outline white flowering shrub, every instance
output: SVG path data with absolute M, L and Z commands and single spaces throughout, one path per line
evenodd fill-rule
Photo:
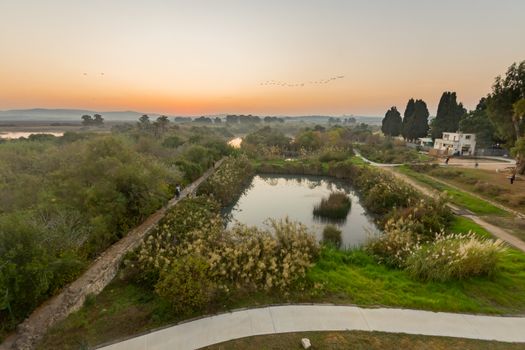
M 250 160 L 244 155 L 235 156 L 231 156 L 226 159 L 212 176 L 209 177 L 199 188 L 198 194 L 202 194 L 211 195 L 224 206 L 230 204 L 239 196 L 254 173 Z
M 304 279 L 308 268 L 313 265 L 319 251 L 319 247 L 314 235 L 308 232 L 306 226 L 289 220 L 268 220 L 270 229 L 264 230 L 239 224 L 230 230 L 225 230 L 217 202 L 205 197 L 199 197 L 184 200 L 171 211 L 167 215 L 156 230 L 146 237 L 134 256 L 126 263 L 138 271 L 138 279 L 153 287 L 159 295 L 171 303 L 175 311 L 183 313 L 191 309 L 198 309 L 210 303 L 215 296 L 241 289 L 245 290 L 268 291 L 275 290 L 286 293 L 295 287 L 299 286 L 298 282 Z
M 380 263 L 384 263 L 390 266 L 401 268 L 405 266 L 407 258 L 415 252 L 420 246 L 418 235 L 413 233 L 413 227 L 418 224 L 410 217 L 396 220 L 390 219 L 385 225 L 383 234 L 370 240 L 365 248 L 374 255 Z
M 285 219 L 280 221 L 269 220 L 271 231 L 264 230 L 239 224 L 228 231 L 223 230 L 222 225 L 212 224 L 193 232 L 195 240 L 180 247 L 178 254 L 183 255 L 201 255 L 210 266 L 210 274 L 223 290 L 227 291 L 231 288 L 242 288 L 268 291 L 274 289 L 285 291 L 289 290 L 296 281 L 304 277 L 308 268 L 312 265 L 319 249 L 315 238 L 304 225 Z
M 406 269 L 410 274 L 419 279 L 427 281 L 445 281 L 454 279 L 458 280 L 476 276 L 490 276 L 495 272 L 498 262 L 506 248 L 501 240 L 494 241 L 490 239 L 484 239 L 480 238 L 473 233 L 469 232 L 468 234 L 454 234 L 446 235 L 442 233 L 438 234 L 433 242 L 422 246 L 411 254 L 406 261 Z

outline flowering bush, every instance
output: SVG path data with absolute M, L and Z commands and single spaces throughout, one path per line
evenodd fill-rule
M 458 234 L 447 235 L 440 233 L 432 243 L 427 244 L 416 250 L 409 256 L 406 262 L 406 270 L 415 277 L 424 280 L 441 281 L 445 281 L 453 279 L 465 279 L 473 276 L 488 275 L 492 275 L 496 269 L 497 263 L 505 249 L 501 240 L 494 241 L 490 239 L 482 239 L 477 237 L 472 233 L 464 235 Z
M 223 162 L 218 170 L 204 183 L 199 188 L 198 194 L 204 194 L 211 195 L 216 199 L 224 206 L 230 204 L 238 197 L 245 187 L 248 180 L 253 176 L 254 172 L 250 161 L 244 154 L 236 157 L 229 157 Z
M 223 224 L 219 214 L 220 207 L 218 203 L 207 197 L 198 197 L 196 198 L 186 198 L 180 201 L 177 206 L 168 211 L 157 227 L 145 238 L 136 255 L 131 257 L 127 264 L 130 268 L 132 265 L 140 270 L 139 278 L 143 281 L 151 285 L 155 284 L 159 277 L 160 271 L 172 263 L 173 258 L 177 255 L 177 249 L 180 244 L 194 239 L 191 232 L 198 228 L 211 224 Z
M 209 266 L 206 261 L 198 256 L 185 256 L 175 260 L 171 266 L 162 270 L 159 280 L 154 287 L 157 294 L 168 301 L 176 312 L 184 314 L 192 311 L 199 310 L 206 306 L 213 298 L 217 288 L 209 278 Z
M 390 219 L 385 225 L 384 233 L 380 236 L 370 240 L 365 248 L 374 255 L 375 255 L 379 262 L 384 263 L 390 266 L 401 268 L 405 266 L 406 259 L 416 250 L 419 248 L 419 237 L 414 233 L 413 228 L 418 224 L 411 217 L 394 220 Z
M 266 291 L 275 290 L 287 292 L 300 280 L 305 277 L 307 269 L 312 265 L 318 253 L 319 248 L 315 238 L 304 225 L 287 219 L 278 221 L 269 220 L 270 231 L 238 224 L 232 230 L 225 230 L 223 221 L 219 214 L 219 205 L 209 198 L 198 197 L 184 200 L 169 212 L 157 229 L 147 236 L 134 257 L 127 261 L 127 265 L 134 267 L 139 271 L 139 279 L 154 287 L 158 294 L 169 301 L 178 312 L 186 312 L 188 307 L 199 308 L 210 302 L 217 293 L 227 293 L 235 289 L 242 289 Z
M 432 240 L 422 243 L 421 236 L 413 231 L 420 224 L 411 217 L 395 220 L 391 219 L 386 225 L 384 234 L 370 241 L 366 247 L 379 261 L 394 267 L 406 269 L 413 277 L 427 281 L 446 281 L 454 279 L 462 279 L 482 275 L 491 275 L 496 270 L 498 261 L 504 249 L 502 242 L 479 238 L 474 233 L 462 234 L 446 234 L 442 231 L 434 236 Z
M 400 219 L 408 219 L 411 223 L 410 230 L 424 240 L 429 240 L 434 238 L 435 232 L 439 232 L 444 229 L 452 219 L 452 214 L 445 201 L 443 198 L 436 199 L 425 197 L 413 202 L 412 206 L 405 208 L 398 208 L 389 215 L 387 215 L 387 221 L 396 221 Z
M 388 214 L 393 208 L 407 207 L 414 204 L 415 200 L 419 198 L 419 194 L 410 186 L 396 179 L 391 175 L 376 171 L 366 172 L 371 176 L 367 179 L 360 179 L 360 182 L 365 185 L 363 187 L 365 196 L 363 205 L 373 213 L 380 216 Z M 363 175 L 359 177 L 363 178 Z

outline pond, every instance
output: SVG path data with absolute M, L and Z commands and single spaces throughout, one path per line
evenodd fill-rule
M 302 222 L 321 240 L 324 227 L 330 222 L 321 221 L 313 215 L 314 206 L 333 192 L 344 192 L 350 197 L 352 202 L 350 211 L 344 221 L 331 222 L 342 231 L 342 247 L 347 248 L 363 245 L 371 235 L 375 235 L 379 232 L 372 219 L 361 205 L 359 197 L 349 185 L 336 179 L 324 177 L 273 175 L 257 175 L 252 179 L 251 184 L 235 204 L 225 211 L 230 217 L 228 228 L 232 227 L 236 221 L 251 226 L 256 226 L 260 228 L 267 228 L 265 221 L 269 218 L 281 219 L 287 216 L 293 220 Z

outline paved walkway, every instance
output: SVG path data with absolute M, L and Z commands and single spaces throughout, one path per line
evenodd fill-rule
M 176 350 L 195 349 L 230 340 L 259 335 L 294 332 L 317 331 L 341 331 L 352 330 L 415 334 L 434 336 L 442 336 L 510 342 L 525 342 L 525 317 L 504 317 L 458 314 L 401 309 L 393 309 L 379 308 L 373 309 L 350 306 L 320 305 L 285 305 L 242 310 L 208 317 L 170 327 L 99 348 L 105 350 Z

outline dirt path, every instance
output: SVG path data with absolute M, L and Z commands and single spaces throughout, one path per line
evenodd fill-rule
M 482 227 L 496 237 L 510 244 L 521 251 L 525 252 L 525 242 L 514 236 L 502 229 L 485 221 L 471 212 L 450 203 L 446 203 L 456 215 L 465 217 L 473 221 Z M 418 183 L 414 180 L 403 174 L 397 172 L 390 168 L 384 168 L 398 178 L 408 183 L 421 192 L 427 195 L 435 198 L 439 196 L 439 192 L 428 188 Z
M 494 206 L 497 207 L 514 215 L 521 219 L 525 219 L 525 214 L 522 213 L 506 206 L 494 201 L 481 196 L 473 192 L 466 190 L 448 182 L 427 174 L 424 175 L 435 181 L 460 191 L 467 193 L 472 196 L 489 203 Z
M 465 217 L 473 221 L 482 227 L 496 237 L 504 241 L 525 253 L 525 242 L 507 232 L 501 228 L 491 224 L 485 221 L 471 212 L 465 209 L 450 203 L 446 203 L 456 215 Z M 422 185 L 409 177 L 394 170 L 394 166 L 390 164 L 381 164 L 372 162 L 363 157 L 359 152 L 355 154 L 373 166 L 379 167 L 390 173 L 400 179 L 408 183 L 422 193 L 431 197 L 435 198 L 439 196 L 439 192 Z M 432 178 L 433 179 L 451 187 L 454 187 L 459 190 L 473 195 L 481 200 L 482 200 L 487 201 L 483 198 L 472 193 L 456 187 L 445 182 Z M 504 210 L 508 210 L 508 208 L 498 205 L 489 201 L 488 202 Z M 514 209 L 508 212 L 515 213 Z M 519 218 L 523 214 L 519 213 Z
M 198 179 L 184 189 L 179 198 L 172 198 L 166 206 L 160 209 L 149 217 L 139 226 L 129 232 L 126 236 L 103 252 L 79 278 L 64 288 L 61 292 L 42 304 L 23 322 L 17 328 L 16 332 L 9 336 L 0 346 L 0 350 L 14 349 L 19 350 L 32 349 L 42 336 L 54 325 L 82 307 L 87 296 L 100 293 L 111 281 L 115 277 L 122 259 L 125 254 L 139 246 L 144 236 L 153 229 L 162 218 L 167 210 L 175 205 L 183 198 L 193 194 L 199 185 L 209 177 L 224 159 L 220 159 L 214 167 L 209 169 Z

